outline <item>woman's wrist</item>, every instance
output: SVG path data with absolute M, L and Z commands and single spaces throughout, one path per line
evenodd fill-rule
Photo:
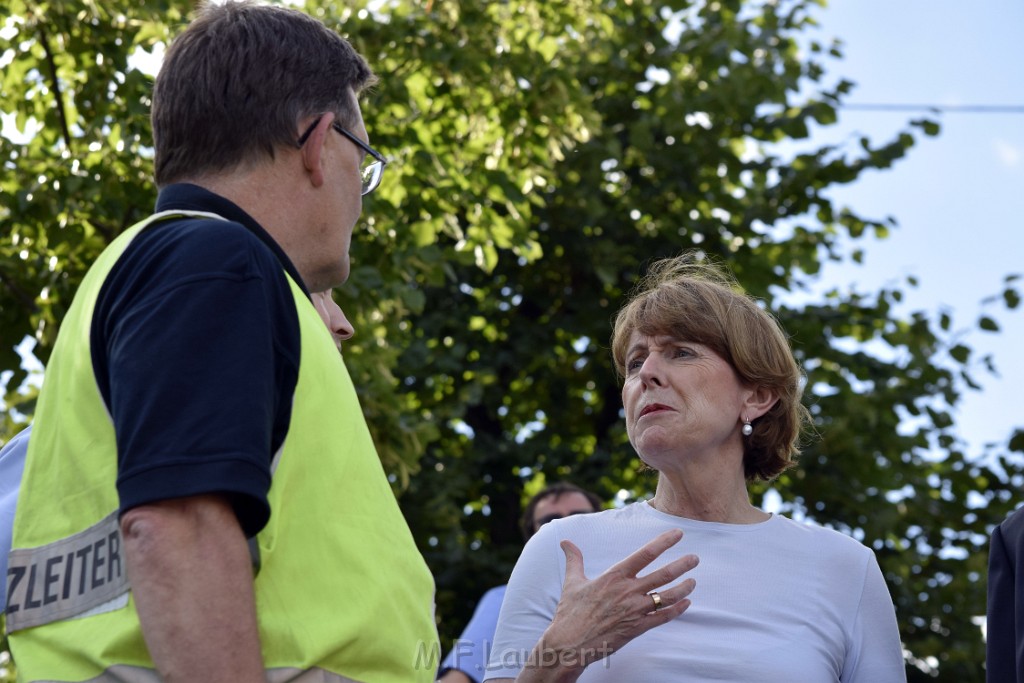
M 521 675 L 517 680 L 523 683 L 574 683 L 579 677 L 589 663 L 608 656 L 609 652 L 600 653 L 597 648 L 587 648 L 573 644 L 569 641 L 558 637 L 556 622 L 552 624 L 532 650 Z

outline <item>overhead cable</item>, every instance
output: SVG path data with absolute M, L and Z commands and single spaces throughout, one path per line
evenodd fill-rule
M 839 108 L 846 110 L 907 112 L 908 111 L 925 111 L 959 113 L 1002 113 L 1019 114 L 1024 113 L 1024 105 L 952 105 L 930 104 L 899 104 L 861 103 L 840 104 Z

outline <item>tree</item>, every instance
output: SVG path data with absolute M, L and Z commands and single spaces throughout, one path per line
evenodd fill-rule
M 447 645 L 486 588 L 504 582 L 521 545 L 515 523 L 521 502 L 545 481 L 568 478 L 611 499 L 642 498 L 656 481 L 641 471 L 624 435 L 616 380 L 607 348 L 611 315 L 650 260 L 694 248 L 722 261 L 783 320 L 807 374 L 807 401 L 816 421 L 798 467 L 754 495 L 779 495 L 786 509 L 854 535 L 875 549 L 896 602 L 911 680 L 977 680 L 984 660 L 980 632 L 970 618 L 984 613 L 986 534 L 1012 507 L 1012 490 L 1024 480 L 1012 454 L 1024 448 L 1020 432 L 986 454 L 966 453 L 956 430 L 954 407 L 993 361 L 974 357 L 959 323 L 927 312 L 899 313 L 903 289 L 805 294 L 825 260 L 860 259 L 843 248 L 869 232 L 882 236 L 896 226 L 832 204 L 828 190 L 900 160 L 920 136 L 938 134 L 935 122 L 914 120 L 894 141 L 784 153 L 777 142 L 806 139 L 810 126 L 835 123 L 852 83 L 825 84 L 824 60 L 842 57 L 836 45 L 797 46 L 817 3 L 807 1 L 690 3 L 685 1 L 464 3 L 428 1 L 308 6 L 311 12 L 345 32 L 383 78 L 362 108 L 375 145 L 393 157 L 383 185 L 369 200 L 353 249 L 354 274 L 338 296 L 359 333 L 344 351 L 386 467 L 437 582 L 441 632 Z M 29 415 L 33 399 L 16 393 L 25 376 L 14 349 L 27 334 L 36 338 L 35 355 L 45 362 L 59 322 L 85 269 L 106 241 L 147 213 L 153 202 L 146 118 L 150 77 L 136 67 L 138 51 L 158 48 L 190 9 L 183 3 L 70 0 L 38 4 L 14 0 L 5 11 L 3 101 L 14 104 L 20 127 L 32 119 L 42 124 L 25 143 L 0 139 L 6 173 L 0 183 L 0 216 L 12 228 L 0 244 L 0 367 L 10 369 L 5 430 L 13 430 L 14 409 Z M 1008 277 L 1000 306 L 1018 307 L 1017 282 Z M 978 325 L 994 327 L 995 312 Z

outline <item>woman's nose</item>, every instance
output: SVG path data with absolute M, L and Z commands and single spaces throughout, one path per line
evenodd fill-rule
M 329 324 L 329 328 L 336 339 L 340 341 L 347 340 L 354 336 L 354 328 L 345 315 L 342 309 L 335 304 L 335 310 L 331 311 L 331 315 Z
M 639 372 L 639 376 L 643 384 L 650 385 L 661 386 L 663 369 L 661 361 L 657 354 L 651 353 L 644 361 Z

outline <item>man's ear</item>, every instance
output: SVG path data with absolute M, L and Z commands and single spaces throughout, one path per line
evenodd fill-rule
M 753 420 L 765 414 L 772 408 L 779 398 L 775 390 L 764 386 L 759 386 L 752 389 L 750 394 L 745 402 L 745 409 L 743 414 L 747 420 Z
M 329 112 L 322 115 L 319 121 L 301 148 L 303 164 L 314 187 L 320 187 L 325 183 L 323 159 L 325 141 L 331 131 L 331 127 L 335 117 L 333 113 Z

